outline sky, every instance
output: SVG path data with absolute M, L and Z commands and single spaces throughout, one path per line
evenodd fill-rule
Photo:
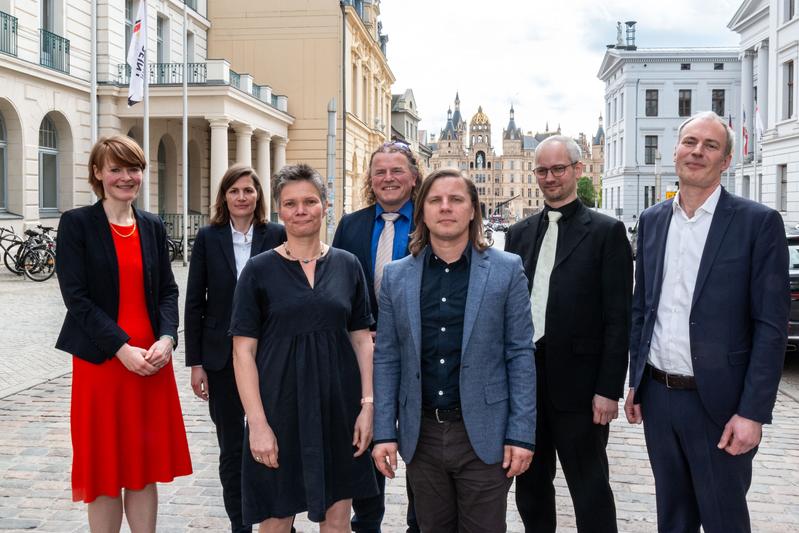
M 388 63 L 396 79 L 392 91 L 395 95 L 412 88 L 422 120 L 419 127 L 437 135 L 446 124 L 448 106 L 453 108 L 456 91 L 460 94 L 462 116 L 468 123 L 481 105 L 491 122 L 493 139 L 498 139 L 508 122 L 510 105 L 514 105 L 516 125 L 524 131 L 544 131 L 547 124 L 554 130 L 559 124 L 564 134 L 576 137 L 581 132 L 592 135 L 596 132 L 599 116 L 604 108 L 604 84 L 596 78 L 607 44 L 616 42 L 616 21 L 636 20 L 636 43 L 639 48 L 686 46 L 738 46 L 739 36 L 726 27 L 744 0 L 481 0 L 380 0 L 380 19 L 389 40 L 387 46 Z M 495 151 L 501 152 L 501 142 L 494 142 Z

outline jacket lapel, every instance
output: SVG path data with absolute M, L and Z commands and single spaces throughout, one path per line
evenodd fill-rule
M 406 296 L 406 305 L 408 314 L 408 318 L 412 335 L 415 352 L 419 361 L 421 357 L 421 306 L 420 297 L 422 280 L 423 268 L 429 253 L 429 246 L 412 260 L 410 264 L 410 272 L 408 278 L 404 284 Z
M 729 198 L 729 194 L 722 188 L 718 204 L 712 219 L 704 249 L 701 258 L 691 306 L 693 307 L 700 294 L 711 269 L 714 260 L 720 248 L 727 230 L 735 212 L 734 207 L 730 205 Z
M 553 270 L 559 266 L 574 250 L 589 232 L 587 225 L 590 223 L 590 217 L 585 207 L 580 203 L 577 210 L 574 214 L 575 220 L 574 222 L 559 240 L 557 248 L 555 261 L 553 266 Z
M 233 247 L 231 230 L 229 224 L 225 224 L 217 227 L 218 235 L 222 253 L 226 260 L 235 278 L 237 278 L 237 272 Z
M 473 330 L 483 297 L 487 281 L 490 268 L 490 261 L 487 253 L 478 251 L 472 247 L 472 253 L 470 263 L 470 273 L 469 284 L 465 309 L 464 324 L 461 353 L 465 354 L 471 334 Z
M 116 253 L 113 242 L 110 225 L 102 205 L 101 199 L 92 206 L 92 216 L 95 222 L 93 225 L 97 233 L 97 239 L 100 243 L 110 266 L 110 270 L 113 280 L 113 286 L 118 291 L 119 284 L 118 265 Z M 139 233 L 142 233 L 141 228 L 139 228 Z M 116 299 L 118 302 L 118 293 Z
M 648 268 L 644 271 L 654 271 L 654 289 L 653 294 L 657 296 L 653 307 L 657 307 L 662 287 L 665 264 L 664 263 L 669 228 L 673 212 L 672 204 L 673 200 L 668 200 L 663 205 L 661 210 L 654 219 L 651 224 L 652 225 L 651 232 L 648 228 L 648 237 L 646 237 L 645 250 L 654 250 L 654 256 L 649 259 L 654 262 L 653 268 Z
M 265 238 L 266 230 L 266 224 L 256 224 L 253 228 L 253 238 L 250 253 L 250 257 L 253 257 L 259 254 L 263 251 L 262 249 Z M 231 244 L 232 242 L 232 235 L 231 237 Z
M 535 248 L 537 240 L 538 229 L 543 211 L 527 219 L 526 225 L 522 230 L 523 235 L 519 235 L 519 241 L 527 243 L 527 249 L 523 257 L 524 269 L 528 279 L 528 290 L 532 290 L 533 278 L 537 262 L 537 258 L 535 252 Z

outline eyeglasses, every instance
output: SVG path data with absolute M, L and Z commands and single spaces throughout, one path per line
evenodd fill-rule
M 539 178 L 543 179 L 546 178 L 547 174 L 551 173 L 553 177 L 557 178 L 562 177 L 565 173 L 567 168 L 575 166 L 579 162 L 574 162 L 567 165 L 557 165 L 550 167 L 536 167 L 534 170 L 535 175 Z

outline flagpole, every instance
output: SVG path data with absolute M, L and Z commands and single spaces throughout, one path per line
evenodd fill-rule
M 147 55 L 147 48 L 149 43 L 145 42 L 144 50 L 143 69 L 143 148 L 146 164 L 143 177 L 142 187 L 141 187 L 143 199 L 142 207 L 144 211 L 150 211 L 150 150 L 149 127 L 149 65 Z M 142 24 L 145 26 L 145 37 L 149 40 L 149 32 L 146 31 L 148 24 L 148 17 L 146 0 L 140 0 L 144 5 Z
M 90 114 L 91 118 L 90 137 L 92 147 L 97 142 L 98 132 L 98 116 L 97 93 L 97 0 L 91 0 L 91 71 L 90 94 Z M 91 196 L 91 200 L 93 204 L 98 199 L 92 189 Z
M 182 190 L 183 216 L 182 247 L 183 251 L 182 258 L 183 266 L 187 266 L 188 250 L 188 184 L 189 180 L 188 171 L 188 92 L 187 88 L 188 68 L 187 17 L 187 1 L 183 0 L 183 100 L 182 145 L 183 177 Z

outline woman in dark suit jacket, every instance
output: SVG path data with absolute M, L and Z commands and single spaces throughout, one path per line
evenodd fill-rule
M 185 343 L 186 365 L 192 367 L 191 382 L 194 393 L 200 398 L 209 402 L 210 416 L 215 424 L 220 450 L 220 477 L 223 488 L 223 498 L 233 533 L 251 531 L 251 527 L 242 523 L 241 490 L 241 457 L 244 428 L 244 411 L 238 393 L 232 365 L 232 341 L 228 333 L 233 298 L 238 276 L 249 258 L 283 243 L 287 239 L 283 226 L 265 221 L 265 199 L 258 176 L 250 166 L 234 165 L 226 173 L 221 181 L 214 208 L 214 214 L 210 225 L 200 229 L 194 242 L 189 272 L 185 308 Z
M 116 136 L 101 140 L 93 147 L 89 161 L 89 182 L 100 201 L 91 206 L 74 209 L 61 215 L 58 234 L 57 273 L 67 313 L 55 347 L 73 355 L 71 430 L 73 449 L 72 485 L 73 499 L 88 502 L 88 522 L 92 531 L 119 531 L 124 511 L 132 532 L 155 532 L 157 508 L 156 482 L 191 473 L 191 463 L 171 360 L 178 326 L 178 292 L 169 263 L 164 226 L 158 217 L 133 208 L 146 163 L 142 149 L 128 137 Z

